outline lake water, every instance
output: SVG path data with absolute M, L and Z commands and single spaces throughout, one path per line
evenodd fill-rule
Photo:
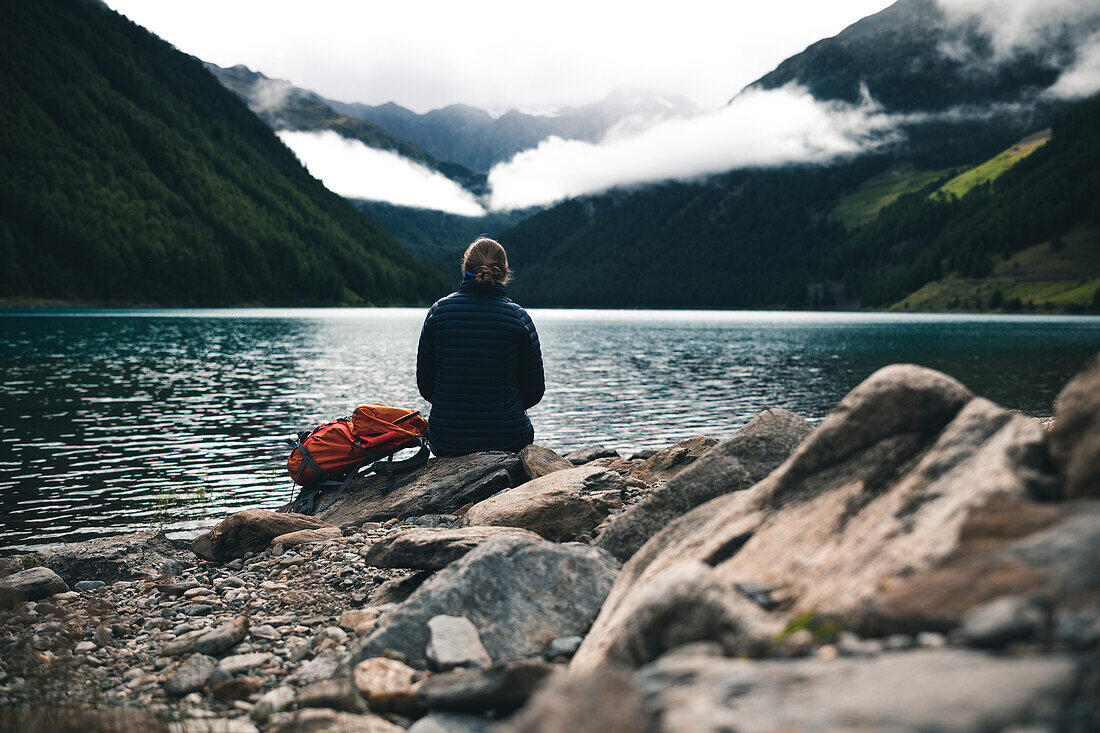
M 84 538 L 126 529 L 158 527 L 184 534 L 245 506 L 276 508 L 291 496 L 284 439 L 371 400 L 428 410 L 415 388 L 414 359 L 423 309 L 234 309 L 226 310 L 0 311 L 0 552 Z M 1100 317 L 715 312 L 533 310 L 546 361 L 547 391 L 543 402 L 530 412 L 539 443 L 561 451 L 598 442 L 628 454 L 642 448 L 664 446 L 697 433 L 726 439 L 762 409 L 779 406 L 819 421 L 844 394 L 882 365 L 913 361 L 954 375 L 976 392 L 1007 406 L 1046 416 L 1059 389 L 1100 347 Z

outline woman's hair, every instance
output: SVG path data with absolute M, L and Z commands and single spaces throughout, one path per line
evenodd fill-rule
M 479 284 L 507 283 L 512 275 L 508 265 L 507 255 L 503 247 L 495 240 L 482 236 L 472 243 L 465 252 L 462 265 L 463 272 L 471 272 Z

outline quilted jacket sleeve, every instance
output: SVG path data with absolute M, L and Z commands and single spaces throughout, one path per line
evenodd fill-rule
M 426 316 L 419 339 L 416 364 L 416 373 L 418 390 L 423 398 L 430 403 L 433 402 L 433 395 L 435 390 L 436 376 L 436 368 L 435 351 L 430 332 L 430 321 L 434 311 L 434 306 Z
M 543 363 L 539 338 L 534 325 L 527 313 L 521 310 L 521 321 L 525 333 L 522 338 L 520 365 L 520 387 L 523 404 L 525 410 L 539 403 L 543 397 L 545 388 Z

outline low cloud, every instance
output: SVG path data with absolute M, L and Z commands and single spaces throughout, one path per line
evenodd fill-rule
M 329 189 L 345 197 L 382 201 L 403 206 L 433 209 L 466 216 L 480 216 L 486 212 L 474 196 L 452 180 L 435 171 L 392 152 L 369 147 L 359 141 L 346 139 L 332 131 L 310 132 L 282 130 L 277 134 L 314 176 L 321 180 Z
M 1051 87 L 1047 90 L 1047 94 L 1054 97 L 1071 99 L 1087 96 L 1100 89 L 1100 32 L 1094 34 L 1079 52 L 1076 62 L 1067 69 Z
M 615 129 L 598 144 L 553 137 L 490 170 L 490 209 L 510 209 L 547 204 L 612 188 L 668 179 L 688 179 L 745 167 L 774 166 L 799 162 L 822 162 L 841 156 L 853 154 L 892 139 L 894 120 L 868 99 L 858 105 L 819 102 L 801 87 L 790 86 L 775 90 L 748 90 L 719 111 L 687 119 L 670 120 L 631 135 Z

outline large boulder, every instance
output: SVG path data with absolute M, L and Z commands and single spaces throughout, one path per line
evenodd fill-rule
M 286 513 L 254 509 L 232 514 L 216 524 L 212 530 L 197 537 L 191 542 L 191 549 L 198 556 L 211 561 L 225 562 L 242 557 L 249 552 L 259 552 L 267 548 L 274 538 L 301 530 L 333 527 L 331 523 L 317 518 L 295 513 Z
M 647 458 L 638 466 L 631 470 L 630 475 L 648 485 L 652 486 L 660 481 L 669 479 L 693 463 L 718 443 L 716 439 L 700 435 L 696 435 L 660 450 Z
M 1050 435 L 1050 453 L 1065 475 L 1064 493 L 1067 498 L 1086 497 L 1100 497 L 1100 354 L 1089 363 L 1084 371 L 1066 385 L 1057 398 L 1054 425 Z
M 39 563 L 57 572 L 70 586 L 82 580 L 98 580 L 110 583 L 121 580 L 148 579 L 164 574 L 175 575 L 194 560 L 187 553 L 176 548 L 162 531 L 143 531 L 74 543 L 43 551 L 38 556 Z
M 717 641 L 730 656 L 758 656 L 767 649 L 774 636 L 783 630 L 783 624 L 752 601 L 730 590 L 716 579 L 712 568 L 698 561 L 687 561 L 671 566 L 647 580 L 615 608 L 613 615 L 586 639 L 587 653 L 572 669 L 582 673 L 595 659 L 632 670 L 657 658 L 668 650 L 696 641 Z
M 415 667 L 428 667 L 425 651 L 430 638 L 428 623 L 434 616 L 460 612 L 474 624 L 492 660 L 540 655 L 555 638 L 585 634 L 618 573 L 618 563 L 602 549 L 578 544 L 558 544 L 542 540 L 501 538 L 484 543 L 436 573 L 399 606 L 382 617 L 372 633 L 356 646 L 353 658 L 360 660 L 383 655 L 388 649 L 404 655 Z
M 421 570 L 439 570 L 481 544 L 501 537 L 539 539 L 535 533 L 517 527 L 477 526 L 455 528 L 418 527 L 405 529 L 379 540 L 372 544 L 364 558 L 365 563 L 374 567 L 395 568 L 407 568 Z
M 641 670 L 637 676 L 648 709 L 659 717 L 661 732 L 777 731 L 957 731 L 1002 730 L 1018 725 L 1045 730 L 1063 729 L 1057 717 L 1060 702 L 1074 694 L 1076 664 L 1066 656 L 999 657 L 963 650 L 946 648 L 884 655 L 869 659 L 806 660 L 756 662 L 712 656 L 668 655 Z M 577 732 L 603 733 L 601 729 L 581 726 Z M 1041 715 L 1054 715 L 1053 719 L 1042 720 Z
M 62 593 L 68 591 L 68 587 L 63 579 L 49 568 L 43 567 L 36 567 L 11 574 L 0 580 L 0 608 L 10 608 L 23 601 L 37 601 L 57 593 Z
M 527 479 L 515 453 L 492 451 L 459 456 L 434 457 L 422 468 L 410 473 L 396 475 L 392 480 L 376 474 L 369 474 L 352 482 L 332 506 L 326 506 L 332 499 L 332 491 L 321 492 L 316 504 L 324 509 L 315 516 L 335 524 L 344 525 L 432 514 L 451 514 L 465 506 L 482 500 L 500 491 L 518 485 Z
M 863 634 L 946 630 L 974 605 L 1007 593 L 1056 592 L 1066 569 L 1086 565 L 1090 543 L 1074 539 L 1063 554 L 1036 551 L 1013 563 L 993 556 L 1060 522 L 1062 508 L 1035 500 L 1056 494 L 1058 475 L 1050 465 L 1042 428 L 1034 421 L 975 397 L 951 377 L 913 365 L 895 365 L 878 371 L 849 394 L 782 466 L 750 489 L 721 496 L 680 517 L 641 548 L 624 567 L 597 620 L 573 662 L 580 669 L 601 665 L 607 658 L 598 641 L 612 632 L 621 608 L 663 570 L 689 559 L 713 566 L 716 579 L 733 593 L 737 585 L 770 586 L 788 614 L 814 613 Z M 939 606 L 919 596 L 944 572 L 951 572 L 953 598 Z M 1080 534 L 1091 538 L 1097 514 L 1083 516 Z
M 531 444 L 520 451 L 517 456 L 529 481 L 555 471 L 572 468 L 573 464 L 552 450 L 535 444 Z
M 499 493 L 476 504 L 467 511 L 465 517 L 469 524 L 521 527 L 537 533 L 547 539 L 555 541 L 568 540 L 595 527 L 614 509 L 622 506 L 622 491 L 630 486 L 619 474 L 595 466 L 581 466 L 555 472 Z
M 812 427 L 798 415 L 782 409 L 771 409 L 760 413 L 731 438 L 705 451 L 665 484 L 617 517 L 601 533 L 596 543 L 623 561 L 629 559 L 648 539 L 668 525 L 672 520 L 699 505 L 719 496 L 748 488 L 763 479 L 783 462 L 812 431 Z M 676 449 L 662 458 L 663 450 L 646 460 L 646 465 L 654 460 L 654 467 L 670 463 L 673 456 L 681 452 Z M 685 446 L 685 457 L 700 452 L 705 440 L 696 440 L 695 445 Z M 646 475 L 640 468 L 633 476 Z

